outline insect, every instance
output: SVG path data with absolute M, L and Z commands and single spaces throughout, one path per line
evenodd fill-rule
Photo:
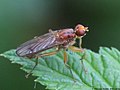
M 88 27 L 84 27 L 83 25 L 79 24 L 73 29 L 71 28 L 62 29 L 54 31 L 53 32 L 50 28 L 49 33 L 43 35 L 38 37 L 36 37 L 33 39 L 26 42 L 19 46 L 16 50 L 16 54 L 21 57 L 36 58 L 36 62 L 32 70 L 28 73 L 26 77 L 28 77 L 33 70 L 34 70 L 38 63 L 38 58 L 42 58 L 41 57 L 53 55 L 60 51 L 61 49 L 65 50 L 63 51 L 64 57 L 64 62 L 66 65 L 67 59 L 67 55 L 66 51 L 67 49 L 71 49 L 73 51 L 78 52 L 82 52 L 83 50 L 81 46 L 82 42 L 82 37 L 86 35 L 86 32 L 88 32 Z M 78 37 L 80 41 L 79 44 L 79 48 L 73 46 L 74 43 L 75 45 L 75 41 Z M 52 48 L 55 48 L 55 51 L 49 52 L 43 52 Z

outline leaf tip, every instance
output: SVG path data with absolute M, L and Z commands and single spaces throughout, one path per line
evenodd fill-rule
M 4 56 L 4 54 L 0 54 L 0 56 Z

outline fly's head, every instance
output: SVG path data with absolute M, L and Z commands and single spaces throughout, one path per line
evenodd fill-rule
M 89 27 L 84 27 L 83 25 L 79 24 L 75 27 L 75 35 L 76 33 L 77 37 L 81 37 L 85 36 L 88 31 L 89 31 L 88 28 Z

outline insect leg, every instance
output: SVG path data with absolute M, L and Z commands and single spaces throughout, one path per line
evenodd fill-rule
M 86 72 L 88 71 L 86 70 L 84 65 L 83 60 L 84 59 L 86 55 L 85 51 L 81 48 L 78 48 L 74 46 L 69 46 L 69 49 L 75 52 L 82 52 L 83 54 L 80 59 L 84 70 Z
M 64 51 L 64 62 L 66 65 L 67 60 L 67 56 L 66 49 Z
M 67 64 L 67 53 L 65 48 L 64 51 L 64 63 L 70 71 L 71 74 L 75 82 L 75 79 L 73 75 L 71 67 Z
M 36 67 L 38 64 L 38 57 L 34 57 L 36 58 L 35 64 L 31 71 L 26 75 L 25 76 L 27 79 L 29 76 Z
M 59 50 L 58 48 L 56 51 L 48 52 L 49 53 L 38 54 L 35 56 L 36 60 L 34 67 L 32 69 L 25 77 L 28 78 L 28 77 L 32 72 L 38 64 L 38 59 L 44 56 L 48 56 L 56 54 Z
M 57 48 L 55 51 L 44 53 L 36 55 L 39 57 L 37 58 L 45 56 L 50 56 L 55 54 L 61 49 Z
M 80 37 L 79 40 L 79 48 L 82 48 L 82 37 Z
M 82 52 L 85 51 L 81 48 L 78 48 L 74 46 L 69 46 L 68 48 L 73 51 L 76 52 Z
M 82 48 L 82 37 L 80 37 L 79 40 L 79 48 L 83 50 L 83 54 L 80 60 L 81 60 L 82 65 L 85 72 L 87 72 L 87 69 L 86 71 L 83 61 L 84 57 L 85 59 L 86 54 L 84 50 Z

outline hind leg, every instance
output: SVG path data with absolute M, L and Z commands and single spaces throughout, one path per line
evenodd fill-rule
M 35 56 L 36 60 L 34 67 L 32 69 L 25 77 L 28 78 L 30 74 L 31 74 L 38 64 L 38 59 L 45 56 L 50 56 L 55 54 L 60 50 L 58 49 L 55 51 L 49 52 L 47 53 L 39 54 Z
M 29 76 L 36 67 L 38 64 L 38 57 L 36 57 L 35 65 L 34 66 L 30 72 L 26 75 L 25 76 L 27 79 Z

